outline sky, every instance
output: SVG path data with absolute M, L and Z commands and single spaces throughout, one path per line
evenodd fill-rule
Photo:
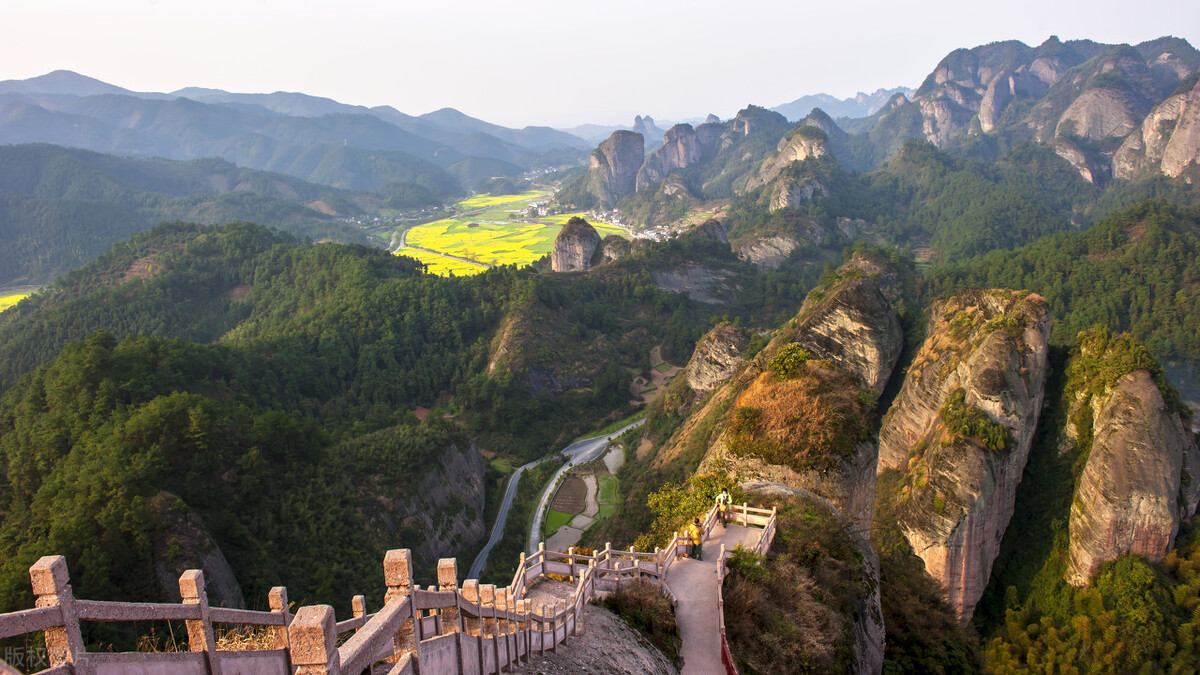
M 725 119 L 750 103 L 773 107 L 807 94 L 826 93 L 841 97 L 897 86 L 915 87 L 953 49 L 1013 38 L 1035 46 L 1050 36 L 1132 44 L 1164 35 L 1183 37 L 1200 49 L 1200 0 L 1156 0 L 1145 5 L 1121 0 L 1006 0 L 989 3 L 941 0 L 734 0 L 607 0 L 601 3 L 558 0 L 339 0 L 0 0 L 0 79 L 24 79 L 59 69 L 72 70 L 131 90 L 168 92 L 192 85 L 244 92 L 298 91 L 364 106 L 388 105 L 414 115 L 448 106 L 505 126 L 600 124 L 629 124 L 635 114 L 649 114 L 657 120 L 686 120 L 714 113 Z

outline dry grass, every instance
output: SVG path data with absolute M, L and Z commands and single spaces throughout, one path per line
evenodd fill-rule
M 858 395 L 859 388 L 848 374 L 813 363 L 804 365 L 794 379 L 781 381 L 768 372 L 760 375 L 737 401 L 731 448 L 739 454 L 754 454 L 774 463 L 787 465 L 799 471 L 824 467 L 853 452 L 855 444 L 866 435 L 865 411 Z
M 216 646 L 219 651 L 263 651 L 276 649 L 274 628 L 267 626 L 241 626 L 214 629 Z M 168 624 L 165 635 L 151 626 L 149 633 L 139 636 L 136 651 L 144 653 L 168 653 L 189 651 L 186 628 Z

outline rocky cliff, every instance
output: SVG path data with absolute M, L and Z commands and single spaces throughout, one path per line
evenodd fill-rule
M 629 254 L 631 249 L 630 242 L 624 238 L 618 235 L 612 234 L 604 237 L 599 247 L 598 252 L 604 262 L 612 261 Z
M 180 602 L 179 577 L 188 569 L 201 569 L 205 574 L 210 605 L 231 608 L 245 608 L 244 597 L 239 583 L 225 556 L 198 516 L 185 506 L 177 496 L 163 491 L 152 499 L 150 507 L 162 524 L 154 534 L 153 543 L 155 572 L 159 586 L 165 596 L 175 602 Z
M 585 271 L 591 267 L 593 258 L 602 240 L 594 227 L 582 218 L 572 217 L 556 237 L 551 254 L 551 267 L 554 272 Z
M 645 144 L 643 134 L 622 130 L 617 130 L 591 153 L 588 178 L 590 191 L 594 194 L 603 208 L 610 208 L 624 196 L 635 191 L 637 174 L 644 160 Z
M 378 509 L 372 514 L 381 522 L 384 531 L 392 535 L 408 533 L 404 540 L 405 545 L 413 550 L 414 557 L 423 564 L 431 564 L 444 557 L 453 557 L 480 546 L 487 536 L 487 525 L 483 518 L 485 478 L 483 459 L 472 442 L 468 445 L 450 445 L 438 457 L 436 463 L 429 467 L 414 491 L 398 498 L 379 497 L 376 502 Z
M 1177 413 L 1166 406 L 1162 394 L 1147 370 L 1137 370 L 1122 377 L 1108 394 L 1093 399 L 1094 421 L 1090 451 L 1071 510 L 1068 582 L 1080 586 L 1089 582 L 1102 563 L 1133 552 L 1158 563 L 1172 547 L 1182 519 L 1190 518 L 1196 507 L 1194 495 L 1190 503 L 1180 487 L 1200 482 L 1200 475 L 1190 474 L 1185 481 L 1185 457 L 1194 465 L 1197 453 L 1194 436 L 1184 427 Z
M 1189 165 L 1200 160 L 1200 78 L 1195 85 L 1188 90 L 1175 94 L 1153 108 L 1141 123 L 1140 128 L 1127 136 L 1124 142 L 1113 157 L 1113 173 L 1116 178 L 1131 180 L 1156 170 L 1173 177 L 1180 175 Z
M 661 181 L 673 170 L 685 168 L 700 161 L 704 155 L 703 148 L 695 131 L 690 124 L 678 124 L 667 131 L 663 138 L 663 145 L 648 155 L 636 175 L 636 189 L 640 190 Z
M 786 166 L 795 161 L 802 161 L 811 157 L 819 157 L 829 154 L 829 138 L 826 132 L 816 126 L 801 125 L 786 134 L 779 141 L 775 153 L 764 160 L 758 173 L 747 182 L 745 190 L 751 190 L 774 180 Z
M 842 269 L 847 278 L 811 293 L 797 317 L 779 331 L 768 346 L 729 386 L 740 393 L 732 406 L 732 419 L 711 447 L 700 469 L 727 471 L 741 481 L 766 481 L 807 489 L 829 501 L 847 517 L 869 525 L 873 505 L 877 447 L 864 425 L 868 408 L 894 367 L 902 346 L 902 333 L 895 312 L 869 276 L 862 276 L 853 266 Z M 772 372 L 772 361 L 788 344 L 806 351 L 809 360 L 798 376 L 790 378 Z
M 696 392 L 702 394 L 717 388 L 731 377 L 744 360 L 742 354 L 748 343 L 748 336 L 744 330 L 731 324 L 723 323 L 713 328 L 698 341 L 692 356 L 685 369 L 688 385 Z
M 903 472 L 904 484 L 896 498 L 901 529 L 928 571 L 944 587 L 949 602 L 964 622 L 969 619 L 986 585 L 1004 533 L 1013 512 L 1016 488 L 1020 481 L 1042 405 L 1051 317 L 1043 299 L 1036 295 L 1002 290 L 979 290 L 960 293 L 932 306 L 926 341 L 915 358 L 880 432 L 879 470 L 895 469 Z

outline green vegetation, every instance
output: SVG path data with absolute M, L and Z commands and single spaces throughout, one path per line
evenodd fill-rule
M 642 581 L 622 585 L 620 589 L 603 600 L 604 606 L 614 612 L 642 634 L 671 660 L 677 663 L 681 642 L 674 610 L 670 601 L 658 586 Z
M 779 380 L 784 381 L 798 377 L 806 365 L 810 354 L 798 344 L 792 343 L 782 346 L 766 363 L 767 370 Z
M 618 486 L 618 480 L 615 476 L 601 475 L 597 475 L 598 489 L 597 500 L 599 508 L 598 519 L 605 519 L 610 517 L 615 513 L 617 506 L 619 497 Z
M 724 489 L 728 489 L 735 504 L 743 500 L 744 494 L 736 483 L 731 485 L 728 477 L 715 474 L 692 474 L 684 484 L 668 483 L 647 497 L 646 503 L 654 517 L 652 526 L 634 542 L 638 550 L 651 551 L 656 547 L 662 547 L 669 543 L 674 532 L 680 531 L 695 518 L 704 516 L 714 505 L 716 496 Z
M 568 524 L 572 520 L 576 514 L 572 514 L 559 511 L 552 509 L 548 509 L 545 521 L 544 531 L 544 535 L 548 536 L 554 533 L 561 527 Z
M 997 453 L 1006 451 L 1011 439 L 1011 433 L 1008 428 L 991 419 L 982 411 L 965 403 L 965 390 L 961 387 L 957 387 L 948 394 L 939 414 L 948 431 L 953 437 L 963 439 L 969 438 L 977 440 L 986 448 Z
M 724 588 L 726 628 L 732 654 L 741 673 L 827 673 L 852 671 L 852 623 L 861 600 L 873 591 L 861 553 L 847 530 L 847 524 L 821 506 L 799 499 L 778 502 L 776 539 L 765 561 L 739 548 L 731 556 Z

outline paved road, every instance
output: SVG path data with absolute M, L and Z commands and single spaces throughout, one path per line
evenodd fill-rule
M 721 544 L 725 544 L 727 550 L 733 550 L 739 542 L 749 547 L 757 544 L 764 530 L 734 525 L 723 527 L 718 525 L 704 542 L 702 560 L 683 558 L 671 565 L 666 576 L 666 583 L 678 600 L 676 615 L 681 642 L 680 654 L 683 664 L 681 675 L 723 675 L 725 671 L 721 661 L 721 642 L 717 617 L 718 611 L 716 573 Z
M 527 552 L 531 553 L 537 550 L 538 545 L 542 540 L 542 533 L 550 499 L 561 477 L 574 466 L 585 464 L 601 456 L 607 448 L 609 443 L 631 429 L 641 426 L 645 423 L 645 417 L 610 434 L 581 440 L 574 443 L 562 450 L 562 454 L 569 458 L 568 462 L 548 481 L 540 496 L 529 531 Z
M 502 538 L 508 514 L 514 500 L 521 475 L 524 471 L 550 459 L 549 457 L 530 462 L 517 468 L 509 479 L 505 495 L 494 524 L 489 539 L 474 561 L 467 575 L 466 579 L 478 579 L 479 574 L 486 565 L 491 550 Z

